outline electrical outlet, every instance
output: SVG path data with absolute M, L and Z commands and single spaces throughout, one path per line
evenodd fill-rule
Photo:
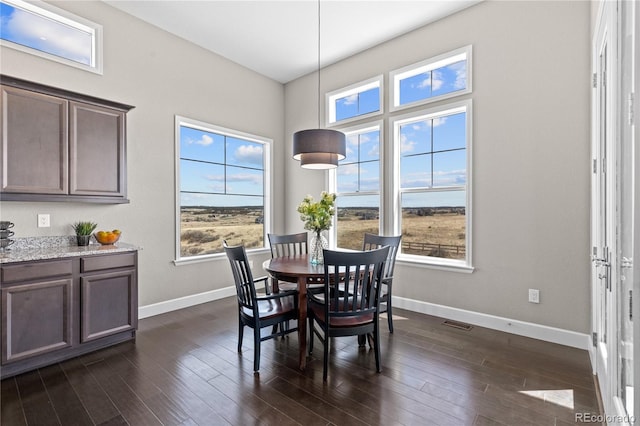
M 532 303 L 540 303 L 540 293 L 538 289 L 529 289 L 528 292 L 528 301 Z
M 38 223 L 38 227 L 50 227 L 50 215 L 48 214 L 38 214 L 37 217 Z

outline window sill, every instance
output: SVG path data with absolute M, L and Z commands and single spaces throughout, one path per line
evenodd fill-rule
M 472 273 L 476 269 L 472 266 L 444 260 L 441 262 L 437 262 L 424 260 L 417 256 L 397 255 L 396 264 L 399 264 L 439 270 L 462 273 Z
M 200 263 L 213 261 L 226 260 L 227 258 L 224 252 L 219 253 L 211 254 L 199 256 L 195 256 L 188 258 L 184 258 L 173 260 L 174 266 L 181 266 Z M 250 259 L 254 255 L 260 255 L 266 253 L 270 254 L 270 250 L 264 248 L 257 249 L 247 250 L 247 255 Z

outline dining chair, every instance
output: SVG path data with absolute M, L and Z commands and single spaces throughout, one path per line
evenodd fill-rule
M 380 283 L 388 254 L 389 246 L 368 251 L 345 251 L 324 250 L 324 291 L 320 293 L 309 293 L 307 313 L 310 331 L 309 344 L 309 355 L 313 351 L 314 335 L 322 342 L 324 349 L 323 380 L 327 380 L 330 337 L 372 335 L 377 373 L 381 371 L 380 358 L 379 317 L 379 299 Z M 350 291 L 340 291 L 335 283 L 340 283 L 342 287 Z
M 393 334 L 392 303 L 392 292 L 393 276 L 396 258 L 399 249 L 402 236 L 382 236 L 365 232 L 364 237 L 363 250 L 368 250 L 375 249 L 389 245 L 389 250 L 382 281 L 383 286 L 380 291 L 380 313 L 386 312 L 389 330 Z
M 301 255 L 308 254 L 308 232 L 302 232 L 302 233 L 278 235 L 269 233 L 268 238 L 270 244 L 271 254 L 272 258 L 287 256 Z M 279 281 L 274 279 L 272 283 L 272 288 L 287 291 L 297 290 L 297 283 L 293 282 Z
M 244 327 L 247 326 L 253 329 L 254 343 L 254 372 L 258 372 L 260 363 L 260 342 L 298 331 L 297 327 L 289 328 L 289 320 L 296 320 L 298 316 L 298 302 L 297 291 L 283 291 L 265 296 L 257 297 L 255 282 L 268 280 L 267 276 L 254 280 L 247 258 L 244 246 L 228 246 L 225 240 L 223 246 L 230 263 L 235 283 L 238 303 L 239 329 L 238 352 L 242 352 L 242 346 Z M 261 330 L 270 326 L 272 330 L 269 335 L 261 336 Z

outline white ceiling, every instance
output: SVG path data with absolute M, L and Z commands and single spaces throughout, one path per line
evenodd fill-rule
M 174 0 L 153 1 L 135 0 L 103 0 L 108 4 L 277 81 L 285 83 L 318 69 L 318 2 L 314 0 L 273 1 L 269 0 L 204 0 L 196 1 Z M 475 4 L 481 0 L 351 0 L 323 0 L 320 4 L 320 37 L 321 67 L 328 65 Z

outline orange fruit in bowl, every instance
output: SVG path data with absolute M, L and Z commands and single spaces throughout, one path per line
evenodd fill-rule
M 112 231 L 99 231 L 94 234 L 95 238 L 100 244 L 107 245 L 113 244 L 119 240 L 121 233 L 122 232 L 116 229 Z

